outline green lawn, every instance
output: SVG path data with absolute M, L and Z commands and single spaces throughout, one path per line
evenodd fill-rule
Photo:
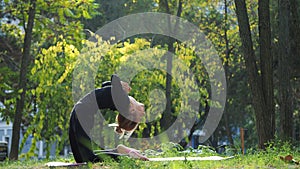
M 82 168 L 122 168 L 126 169 L 131 168 L 167 168 L 179 169 L 186 168 L 201 168 L 205 169 L 214 168 L 230 169 L 235 168 L 281 168 L 300 168 L 300 166 L 292 162 L 285 162 L 280 159 L 280 155 L 277 154 L 259 153 L 258 154 L 246 155 L 238 155 L 233 158 L 225 160 L 217 161 L 179 161 L 157 162 L 143 161 L 131 159 L 124 157 L 118 162 L 108 161 L 101 163 L 89 164 L 85 167 L 81 167 Z M 45 164 L 50 161 L 37 160 L 28 160 L 24 161 L 19 161 L 13 162 L 5 161 L 0 164 L 0 168 L 17 169 L 21 168 L 36 169 L 43 169 L 50 168 L 45 166 Z M 73 162 L 73 159 L 58 159 L 54 161 Z M 296 160 L 300 160 L 300 154 L 292 154 Z M 68 167 L 71 168 L 80 168 L 80 167 Z M 55 167 L 58 168 L 66 168 L 64 167 Z
M 160 162 L 148 161 L 144 161 L 132 159 L 128 157 L 122 157 L 119 162 L 108 160 L 102 163 L 88 164 L 84 167 L 68 167 L 71 168 L 90 168 L 94 169 L 98 168 L 113 169 L 118 168 L 116 169 L 122 168 L 126 169 L 133 168 L 139 168 L 151 169 L 155 168 L 164 169 L 184 169 L 188 168 L 219 169 L 228 169 L 241 168 L 245 169 L 260 168 L 266 168 L 271 169 L 276 168 L 280 169 L 285 168 L 289 169 L 292 168 L 300 168 L 299 164 L 296 163 L 300 161 L 300 152 L 298 146 L 292 146 L 285 144 L 282 146 L 272 146 L 272 148 L 267 148 L 266 151 L 248 150 L 247 154 L 243 155 L 238 153 L 234 155 L 230 152 L 225 152 L 227 153 L 221 155 L 211 151 L 211 149 L 203 147 L 201 149 L 201 153 L 193 151 L 179 151 L 175 148 L 167 148 L 160 152 L 154 151 L 152 150 L 143 152 L 148 156 L 153 158 L 158 157 L 190 156 L 197 157 L 216 156 L 216 155 L 225 157 L 233 155 L 235 157 L 229 159 L 218 161 L 168 161 Z M 44 160 L 32 160 L 16 161 L 14 162 L 10 161 L 6 161 L 0 162 L 0 168 L 7 169 L 21 169 L 25 168 L 32 169 L 45 169 L 49 168 L 45 164 L 51 161 L 74 162 L 74 159 L 71 157 L 66 159 Z M 290 154 L 296 162 L 288 161 L 284 161 L 279 157 L 285 157 Z M 65 168 L 67 167 L 56 167 L 56 169 Z

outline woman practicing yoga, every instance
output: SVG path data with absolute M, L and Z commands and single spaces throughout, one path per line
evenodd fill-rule
M 121 81 L 117 75 L 112 75 L 111 80 L 103 83 L 101 88 L 96 89 L 87 94 L 76 103 L 72 111 L 70 119 L 69 135 L 69 139 L 73 155 L 77 163 L 88 162 L 98 162 L 103 161 L 103 154 L 117 160 L 120 154 L 143 160 L 148 160 L 148 158 L 140 154 L 138 150 L 121 145 L 118 145 L 116 148 L 107 150 L 101 150 L 101 156 L 95 153 L 92 148 L 92 141 L 90 135 L 90 131 L 92 130 L 94 123 L 94 115 L 100 110 L 105 109 L 116 110 L 119 112 L 116 118 L 115 131 L 117 133 L 122 137 L 128 138 L 137 127 L 141 119 L 145 114 L 144 105 L 135 100 L 134 98 L 128 95 L 131 89 L 128 83 Z

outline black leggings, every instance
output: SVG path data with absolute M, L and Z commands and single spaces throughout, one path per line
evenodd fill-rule
M 116 160 L 120 155 L 119 153 L 118 155 L 116 149 L 104 150 L 97 151 L 99 152 L 95 154 L 92 148 L 92 142 L 90 138 L 86 133 L 80 124 L 75 111 L 73 111 L 71 115 L 70 121 L 69 132 L 69 139 L 74 158 L 77 163 L 88 162 L 99 162 L 103 161 L 105 157 L 110 157 Z

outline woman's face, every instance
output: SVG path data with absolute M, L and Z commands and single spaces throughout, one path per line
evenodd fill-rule
M 129 96 L 130 102 L 130 110 L 129 110 L 132 115 L 135 116 L 134 121 L 138 123 L 140 122 L 142 117 L 145 115 L 145 111 L 144 104 L 141 103 L 135 100 L 133 97 Z

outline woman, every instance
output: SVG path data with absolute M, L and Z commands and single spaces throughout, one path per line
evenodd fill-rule
M 118 110 L 119 113 L 116 118 L 115 131 L 117 133 L 122 137 L 128 138 L 133 132 L 135 130 L 141 119 L 145 114 L 143 104 L 138 102 L 132 97 L 127 96 L 131 89 L 129 85 L 125 82 L 120 81 L 120 78 L 116 75 L 112 75 L 111 81 L 102 83 L 102 88 L 96 89 L 87 94 L 76 103 L 72 111 L 70 119 L 69 137 L 70 143 L 74 158 L 77 163 L 88 162 L 98 162 L 103 161 L 103 156 L 96 155 L 94 151 L 93 152 L 91 139 L 89 135 L 94 123 L 94 116 L 99 110 L 103 109 Z M 100 151 L 102 155 L 104 154 L 115 159 L 121 154 L 136 158 L 143 160 L 148 160 L 148 158 L 140 154 L 137 150 L 121 145 L 114 149 Z

